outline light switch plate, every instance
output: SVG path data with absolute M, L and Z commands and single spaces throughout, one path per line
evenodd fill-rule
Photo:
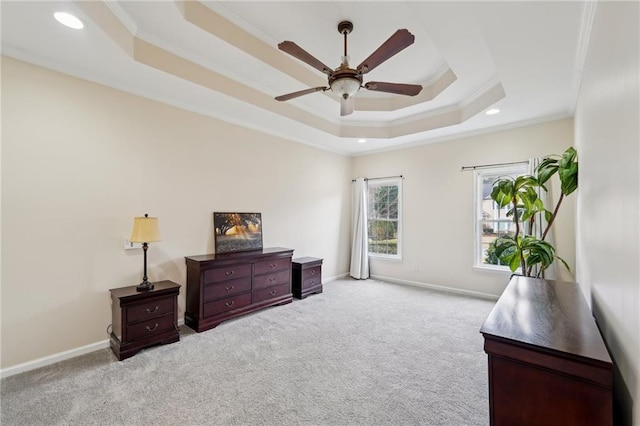
M 132 243 L 129 239 L 125 239 L 124 242 L 124 249 L 126 250 L 137 249 L 141 249 L 142 247 L 142 243 Z

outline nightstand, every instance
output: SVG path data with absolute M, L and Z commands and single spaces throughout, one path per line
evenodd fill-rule
M 299 299 L 306 298 L 309 294 L 318 293 L 322 293 L 323 289 L 322 289 L 321 266 L 323 259 L 311 257 L 301 257 L 292 260 L 292 290 L 293 296 Z
M 112 307 L 112 329 L 110 341 L 110 346 L 117 358 L 121 360 L 131 357 L 144 348 L 159 344 L 166 344 L 176 342 L 180 339 L 177 323 L 178 308 L 177 301 L 180 285 L 170 281 L 154 282 L 154 289 L 141 292 L 137 291 L 135 286 L 111 289 Z

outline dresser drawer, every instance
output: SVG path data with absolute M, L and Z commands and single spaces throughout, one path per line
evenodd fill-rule
M 291 293 L 290 284 L 286 283 L 288 284 L 283 284 L 258 290 L 253 292 L 253 303 L 257 303 L 263 301 L 279 297 L 284 296 Z
M 165 315 L 174 311 L 174 297 L 168 297 L 164 298 L 160 298 L 148 301 L 145 301 L 145 303 L 127 308 L 126 315 L 126 322 L 129 324 Z
M 204 284 L 215 282 L 219 282 L 231 279 L 250 276 L 251 274 L 251 264 L 241 264 L 227 267 L 205 270 L 204 273 Z
M 290 274 L 289 270 L 284 270 L 286 271 L 282 271 L 263 275 L 254 277 L 253 290 L 269 287 L 281 284 L 288 284 L 290 279 Z
M 203 295 L 204 301 L 209 301 L 215 299 L 224 298 L 233 295 L 251 290 L 251 276 L 244 277 L 213 284 L 206 284 L 204 287 L 204 293 Z
M 153 335 L 164 331 L 171 330 L 175 327 L 173 314 L 169 314 L 167 315 L 155 318 L 142 322 L 127 326 L 127 339 L 131 341 Z
M 251 304 L 251 292 L 244 293 L 234 296 L 205 303 L 203 307 L 203 313 L 205 317 L 217 315 L 225 312 L 246 306 Z
M 303 286 L 301 288 L 306 289 L 318 286 L 322 284 L 321 277 L 317 276 L 318 277 L 314 277 L 308 278 L 303 281 Z
M 290 268 L 291 260 L 290 258 L 275 258 L 273 259 L 269 259 L 262 261 L 256 262 L 254 269 L 254 274 L 257 275 L 269 273 L 283 270 L 287 270 Z

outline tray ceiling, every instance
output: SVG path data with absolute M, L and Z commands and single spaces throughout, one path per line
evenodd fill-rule
M 335 152 L 352 155 L 440 141 L 477 132 L 572 116 L 593 13 L 594 2 L 401 2 L 296 2 L 244 1 L 224 2 L 124 1 L 92 2 L 42 1 L 17 2 L 2 1 L 2 50 L 3 54 L 203 114 Z M 355 27 L 348 39 L 351 64 L 358 64 L 398 29 L 405 28 L 415 35 L 416 42 L 366 75 L 365 81 L 384 81 L 424 85 L 419 96 L 408 97 L 361 90 L 355 96 L 355 113 L 340 118 L 338 97 L 330 91 L 320 92 L 285 102 L 276 102 L 274 96 L 327 84 L 325 75 L 277 49 L 277 43 L 289 39 L 329 66 L 338 68 L 344 44 L 336 23 L 351 20 Z M 58 24 L 51 15 L 58 10 L 73 13 L 86 23 L 84 30 L 72 30 Z M 500 108 L 500 114 L 485 115 L 489 108 Z

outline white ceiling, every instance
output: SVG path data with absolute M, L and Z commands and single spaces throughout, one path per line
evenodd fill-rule
M 564 2 L 402 1 L 384 2 L 342 1 L 338 2 L 244 1 L 220 2 L 129 1 L 87 2 L 53 1 L 1 1 L 2 53 L 13 57 L 193 111 L 336 152 L 353 155 L 445 140 L 467 134 L 572 116 L 594 10 L 595 2 Z M 351 116 L 339 117 L 339 102 L 332 92 L 319 92 L 282 103 L 272 100 L 274 96 L 327 84 L 325 75 L 277 49 L 277 43 L 290 39 L 330 67 L 338 67 L 344 44 L 336 23 L 350 19 L 355 27 L 347 42 L 352 67 L 362 61 L 399 28 L 405 28 L 415 35 L 415 43 L 364 76 L 366 81 L 422 84 L 425 88 L 418 97 L 406 97 L 362 90 L 356 95 L 356 110 Z M 85 30 L 71 30 L 57 23 L 52 16 L 55 11 L 70 11 L 85 22 Z M 500 114 L 488 116 L 483 112 L 490 108 L 500 108 Z M 356 142 L 363 136 L 367 143 Z

